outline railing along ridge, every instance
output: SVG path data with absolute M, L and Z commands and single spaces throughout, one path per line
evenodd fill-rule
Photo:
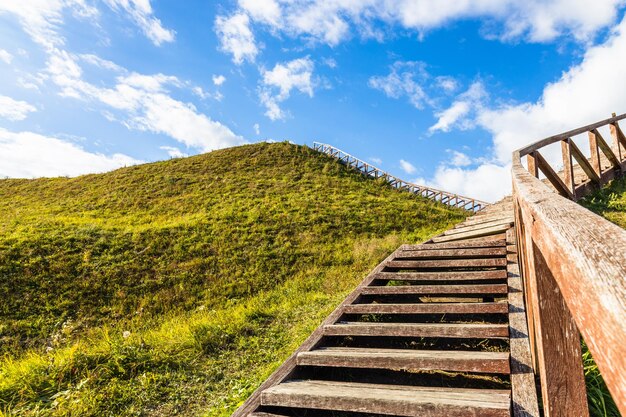
M 618 122 L 626 118 L 626 114 L 617 116 L 541 140 L 514 152 L 512 163 L 513 196 L 518 250 L 522 272 L 534 370 L 540 377 L 544 412 L 546 416 L 589 416 L 584 375 L 581 360 L 580 334 L 584 338 L 622 415 L 626 415 L 626 292 L 626 231 L 574 202 L 626 172 L 626 140 Z M 556 169 L 542 156 L 541 149 L 557 142 L 561 143 L 563 170 Z M 591 156 L 587 158 L 571 138 L 586 132 Z M 598 130 L 607 125 L 610 129 L 612 144 L 607 143 Z M 523 156 L 527 157 L 527 169 L 520 163 Z M 539 179 L 539 171 L 545 175 L 547 183 Z
M 331 145 L 318 142 L 313 142 L 313 149 L 320 152 L 336 158 L 341 162 L 359 171 L 365 175 L 375 178 L 383 178 L 390 183 L 393 188 L 405 190 L 417 195 L 439 202 L 452 207 L 461 208 L 473 212 L 477 212 L 490 205 L 490 203 L 433 188 L 420 185 L 405 181 L 378 168 Z

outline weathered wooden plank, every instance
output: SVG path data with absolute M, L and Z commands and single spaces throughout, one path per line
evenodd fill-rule
M 594 136 L 598 147 L 606 157 L 611 164 L 615 168 L 621 168 L 621 164 L 617 157 L 613 152 L 611 148 L 598 131 L 595 129 L 588 133 Z
M 489 268 L 506 266 L 506 258 L 481 258 L 479 259 L 473 259 L 423 260 L 399 261 L 394 260 L 387 263 L 387 268 L 394 268 L 417 269 L 423 268 L 436 269 L 463 268 Z
M 437 280 L 446 281 L 495 280 L 506 279 L 506 271 L 502 269 L 499 270 L 473 271 L 440 271 L 418 272 L 381 272 L 374 275 L 374 278 L 378 280 L 416 281 L 433 281 Z
M 566 197 L 574 200 L 574 195 L 568 188 L 560 177 L 538 151 L 534 152 L 537 166 L 556 190 L 561 194 Z
M 535 384 L 535 377 L 530 349 L 530 345 L 522 281 L 517 260 L 509 263 L 507 267 L 509 292 L 508 296 L 509 314 L 510 350 L 511 366 L 511 382 L 513 417 L 539 417 L 538 399 Z M 513 253 L 517 250 L 516 239 L 514 231 L 512 228 L 507 234 L 507 249 Z
M 359 304 L 354 304 L 346 306 L 343 311 L 347 314 L 504 314 L 508 313 L 508 304 L 503 302 L 477 303 L 479 302 L 463 303 L 450 302 L 448 303 L 430 303 L 408 304 L 385 304 L 381 303 Z
M 472 216 L 467 217 L 465 221 L 459 224 L 464 225 L 468 225 L 479 224 L 489 222 L 502 220 L 506 220 L 512 218 L 511 210 L 504 210 L 498 213 L 490 215 L 482 214 L 476 214 Z
M 461 248 L 455 249 L 416 250 L 401 250 L 397 258 L 402 260 L 411 259 L 417 259 L 428 258 L 432 259 L 441 258 L 478 258 L 487 257 L 506 256 L 506 247 L 488 247 L 486 248 L 471 248 L 465 249 Z
M 445 243 L 427 243 L 416 245 L 402 245 L 400 250 L 437 250 L 442 249 L 465 248 L 476 248 L 497 247 L 501 247 L 505 246 L 505 239 L 491 239 L 478 242 L 472 241 L 457 241 Z
M 444 417 L 510 417 L 510 394 L 508 390 L 488 390 L 441 388 L 391 385 L 380 385 L 350 382 L 314 381 L 293 381 L 270 388 L 263 392 L 261 402 L 264 406 L 277 406 L 391 415 L 401 416 Z
M 440 294 L 502 294 L 506 294 L 508 289 L 506 284 L 483 284 L 479 285 L 412 285 L 390 286 L 371 286 L 363 288 L 361 294 L 364 295 L 378 295 L 401 294 L 413 294 L 417 295 Z
M 477 230 L 473 231 L 470 231 L 449 236 L 442 236 L 433 238 L 432 241 L 436 243 L 448 242 L 452 241 L 487 236 L 494 235 L 505 232 L 511 225 L 506 224 Z
M 600 180 L 600 176 L 594 169 L 587 158 L 584 155 L 573 141 L 569 140 L 571 153 L 574 158 L 578 163 L 580 167 L 590 180 L 595 184 L 599 184 Z
M 508 338 L 508 324 L 474 324 L 438 323 L 434 324 L 414 323 L 377 323 L 355 322 L 346 322 L 341 324 L 329 325 L 324 326 L 324 334 L 328 336 L 373 336 L 377 337 L 381 336 L 396 337 L 437 337 L 460 338 Z
M 575 185 L 573 165 L 571 149 L 571 140 L 569 137 L 568 139 L 561 141 L 561 145 L 563 165 L 563 174 L 564 176 L 563 181 L 573 196 L 575 193 Z
M 453 229 L 449 229 L 443 233 L 444 236 L 453 235 L 461 233 L 474 231 L 486 228 L 499 226 L 502 225 L 507 225 L 509 226 L 513 224 L 513 219 L 509 218 L 503 220 L 499 220 L 471 225 L 460 225 Z
M 509 353 L 491 352 L 456 351 L 393 349 L 350 348 L 336 347 L 330 347 L 307 352 L 303 352 L 298 355 L 298 365 L 307 366 L 340 367 L 405 370 L 410 371 L 424 371 L 437 370 L 463 372 L 510 374 Z

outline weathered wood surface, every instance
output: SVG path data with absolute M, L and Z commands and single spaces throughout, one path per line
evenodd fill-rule
M 410 281 L 463 281 L 486 280 L 501 280 L 507 277 L 505 269 L 498 270 L 470 271 L 439 271 L 417 272 L 406 272 L 402 271 L 394 272 L 381 272 L 374 275 L 374 279 L 381 280 Z
M 437 250 L 444 249 L 469 248 L 502 247 L 505 243 L 505 238 L 496 239 L 490 236 L 482 241 L 465 240 L 443 243 L 430 243 L 418 245 L 402 245 L 399 250 L 409 250 L 413 251 L 422 250 Z
M 446 323 L 442 324 L 438 323 L 378 323 L 356 322 L 346 322 L 341 324 L 331 325 L 324 326 L 324 334 L 331 336 L 370 336 L 387 337 L 391 336 L 396 337 L 437 337 L 460 338 L 508 338 L 508 324 L 478 324 L 474 323 L 466 324 Z
M 492 221 L 470 225 L 463 224 L 453 229 L 449 229 L 442 234 L 445 236 L 449 236 L 467 232 L 472 232 L 492 227 L 505 226 L 508 228 L 513 224 L 513 220 L 509 218 L 507 219 Z
M 626 116 L 622 115 L 570 132 L 543 140 L 514 153 L 513 162 L 513 181 L 515 204 L 519 213 L 517 226 L 522 256 L 528 311 L 531 327 L 529 331 L 536 347 L 535 358 L 541 375 L 544 407 L 547 416 L 566 415 L 587 416 L 588 412 L 584 396 L 584 382 L 580 365 L 580 347 L 576 336 L 578 328 L 589 347 L 611 393 L 622 414 L 626 414 L 626 341 L 626 238 L 625 231 L 576 204 L 554 193 L 521 165 L 520 156 L 535 151 L 548 144 L 571 137 L 576 134 L 591 132 L 589 136 L 593 155 L 591 165 L 598 181 L 604 183 L 621 171 L 624 162 L 615 160 L 595 130 L 603 125 L 615 124 Z M 602 154 L 609 162 L 609 170 L 603 161 Z M 618 143 L 613 143 L 613 149 L 620 148 L 618 137 Z M 582 196 L 577 185 L 576 198 Z M 572 155 L 576 160 L 576 153 L 572 145 Z
M 383 369 L 414 371 L 426 371 L 437 370 L 463 372 L 506 374 L 510 373 L 509 354 L 504 352 L 447 351 L 431 350 L 390 349 L 353 348 L 331 347 L 307 352 L 303 352 L 298 355 L 298 365 L 317 366 Z
M 499 302 L 494 302 L 482 303 L 478 302 L 464 303 L 449 302 L 447 303 L 430 303 L 408 304 L 385 304 L 381 303 L 363 304 L 354 304 L 344 307 L 344 314 L 504 314 L 508 312 L 508 307 L 507 303 Z
M 494 226 L 471 231 L 467 231 L 463 233 L 454 234 L 454 235 L 436 237 L 431 240 L 436 243 L 440 243 L 471 238 L 476 238 L 486 236 L 490 236 L 496 233 L 503 233 L 507 231 L 510 226 L 507 224 L 502 225 Z
M 487 257 L 506 256 L 506 247 L 488 247 L 486 248 L 451 249 L 427 250 L 401 250 L 397 259 L 407 260 L 408 259 L 420 259 L 427 258 L 431 259 L 444 258 L 456 259 L 463 258 L 476 258 Z
M 502 258 L 486 258 L 484 259 L 461 259 L 439 260 L 425 260 L 403 261 L 399 261 L 395 260 L 388 263 L 388 268 L 422 269 L 439 269 L 462 268 L 485 268 L 502 267 L 506 266 L 506 259 Z
M 280 405 L 292 407 L 405 416 L 438 417 L 444 416 L 455 417 L 506 417 L 510 416 L 510 392 L 503 390 L 478 390 L 367 384 L 348 382 L 314 381 L 294 381 L 270 388 L 264 392 L 261 401 L 263 405 L 274 406 Z
M 452 295 L 459 294 L 507 294 L 508 288 L 507 284 L 477 284 L 473 285 L 412 285 L 390 286 L 370 286 L 362 289 L 361 295 L 380 295 L 403 294 L 425 295 L 432 294 Z

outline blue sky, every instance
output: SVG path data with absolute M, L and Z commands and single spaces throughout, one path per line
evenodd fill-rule
M 509 191 L 510 151 L 547 135 L 626 111 L 626 25 L 623 0 L 469 0 L 461 1 L 425 0 L 230 0 L 176 1 L 166 0 L 0 0 L 0 177 L 77 175 L 264 140 L 286 140 L 309 145 L 315 140 L 329 143 L 403 178 L 477 198 L 495 200 Z

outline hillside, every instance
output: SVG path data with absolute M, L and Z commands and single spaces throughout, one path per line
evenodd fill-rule
M 400 243 L 421 241 L 461 220 L 467 214 L 392 189 L 385 183 L 364 178 L 333 160 L 304 147 L 281 143 L 249 145 L 192 157 L 125 168 L 107 174 L 36 180 L 0 180 L 0 352 L 5 356 L 0 365 L 0 409 L 10 415 L 228 415 L 290 353 L 368 271 Z

